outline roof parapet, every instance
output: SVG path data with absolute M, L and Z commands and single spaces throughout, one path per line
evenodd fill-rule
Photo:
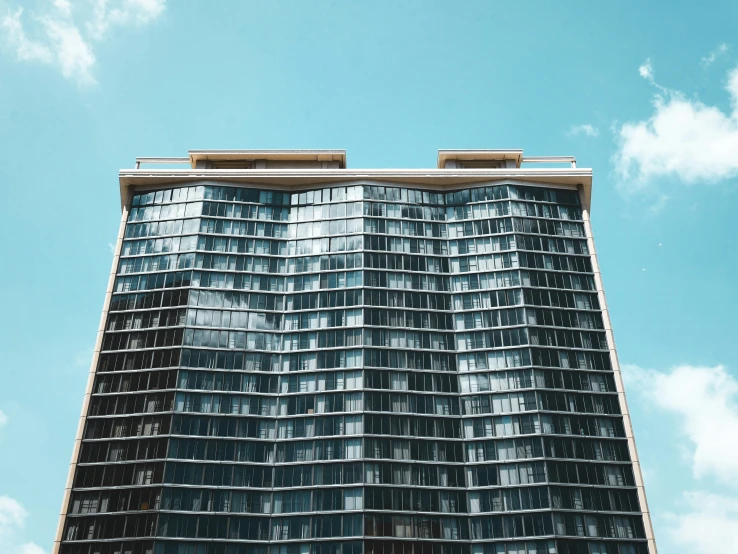
M 345 150 L 190 150 L 187 157 L 137 157 L 135 169 L 141 169 L 141 164 L 162 165 L 172 165 L 187 164 L 193 169 L 346 169 L 346 154 Z
M 192 150 L 188 152 L 192 169 L 334 169 L 346 169 L 346 150 Z
M 502 150 L 498 149 L 494 150 L 485 149 L 469 150 L 453 150 L 439 149 L 437 159 L 437 168 L 443 169 L 484 168 L 519 168 L 521 164 L 523 153 L 523 149 Z
M 486 168 L 490 169 L 503 168 L 521 168 L 522 164 L 527 163 L 552 164 L 569 163 L 571 168 L 576 168 L 576 159 L 571 156 L 547 156 L 523 157 L 523 149 L 499 150 L 480 149 L 474 150 L 454 150 L 438 149 L 437 165 L 438 169 L 479 169 Z

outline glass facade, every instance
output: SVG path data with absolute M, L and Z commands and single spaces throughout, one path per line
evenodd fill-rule
M 137 191 L 132 197 L 61 541 L 60 554 L 646 554 L 648 548 L 577 189 L 497 183 L 448 193 L 367 183 L 289 192 L 202 181 L 151 192 Z

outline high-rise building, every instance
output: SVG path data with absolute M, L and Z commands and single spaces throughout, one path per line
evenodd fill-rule
M 191 151 L 188 158 L 137 160 L 136 169 L 120 171 L 122 219 L 54 551 L 60 554 L 653 554 L 657 553 L 589 222 L 592 170 L 577 168 L 573 158 L 524 158 L 521 150 L 440 151 L 435 169 L 347 169 L 343 150 L 293 151 Z M 142 169 L 158 162 L 188 164 L 186 169 Z

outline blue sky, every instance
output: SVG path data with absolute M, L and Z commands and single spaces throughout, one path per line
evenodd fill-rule
M 0 0 L 0 185 L 0 289 L 3 293 L 0 327 L 0 552 L 48 554 L 52 543 L 115 240 L 119 216 L 117 169 L 132 167 L 136 156 L 184 156 L 189 148 L 346 148 L 350 167 L 434 167 L 437 148 L 523 148 L 528 155 L 576 155 L 580 167 L 594 168 L 593 225 L 656 530 L 661 553 L 738 552 L 738 352 L 735 347 L 738 261 L 733 220 L 738 207 L 738 4 L 714 2 L 695 10 L 693 2 L 672 2 L 668 11 L 655 3 L 528 2 L 521 5 L 494 2 L 224 1 L 203 3 L 156 0 Z

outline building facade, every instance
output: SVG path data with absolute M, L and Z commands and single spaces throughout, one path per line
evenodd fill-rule
M 439 151 L 437 168 L 425 170 L 348 170 L 343 151 L 195 151 L 184 159 L 143 159 L 120 175 L 123 217 L 55 546 L 56 554 L 657 554 L 589 223 L 591 170 L 577 168 L 571 158 L 523 158 L 521 151 Z M 186 169 L 146 169 L 139 165 L 187 162 Z

